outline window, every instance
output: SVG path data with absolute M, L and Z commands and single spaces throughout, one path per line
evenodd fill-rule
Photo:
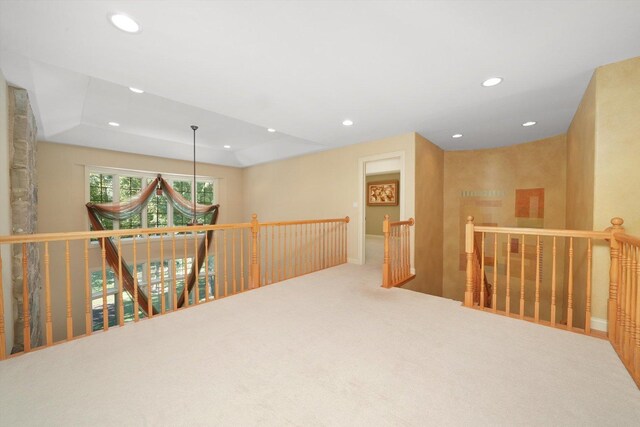
M 135 197 L 155 179 L 156 174 L 116 169 L 108 169 L 88 168 L 88 188 L 89 202 L 97 203 L 124 202 L 128 201 Z M 123 221 L 116 221 L 100 218 L 105 229 L 160 228 L 170 226 L 185 226 L 191 221 L 191 217 L 174 210 L 163 194 L 154 194 L 146 207 L 140 214 Z M 217 180 L 213 178 L 198 177 L 196 181 L 196 202 L 203 204 L 215 204 L 217 195 Z M 163 174 L 164 178 L 187 200 L 193 200 L 193 181 L 184 176 Z M 207 224 L 211 219 L 211 214 L 205 216 L 204 220 Z

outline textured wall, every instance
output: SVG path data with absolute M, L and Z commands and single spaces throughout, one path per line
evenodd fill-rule
M 595 184 L 594 194 L 593 221 L 594 228 L 600 230 L 610 226 L 610 218 L 617 216 L 622 217 L 625 221 L 624 226 L 628 234 L 640 237 L 640 198 L 638 194 L 640 181 L 640 56 L 628 60 L 600 67 L 596 71 L 595 164 L 594 168 Z M 593 316 L 606 319 L 606 300 L 608 296 L 609 252 L 605 244 L 595 248 L 594 263 Z
M 464 294 L 465 274 L 464 265 L 461 261 L 464 250 L 464 223 L 467 215 L 476 216 L 476 224 L 490 224 L 509 227 L 525 227 L 564 228 L 565 223 L 566 157 L 566 145 L 565 134 L 546 139 L 502 148 L 482 150 L 445 152 L 444 195 L 444 296 L 461 301 Z M 544 188 L 544 208 L 541 220 L 516 217 L 517 190 Z M 519 270 L 518 257 L 512 255 L 511 276 L 511 297 L 519 297 Z M 507 249 L 506 241 L 499 244 L 499 272 L 504 273 L 504 259 Z M 543 276 L 549 279 L 551 262 L 543 262 Z M 549 310 L 549 295 L 545 293 L 541 296 L 543 309 Z M 561 258 L 558 267 L 558 280 L 562 284 L 564 273 Z M 505 277 L 499 277 L 499 294 L 504 295 Z M 525 241 L 527 245 L 535 245 L 535 241 Z M 551 243 L 544 241 L 543 245 L 548 249 Z M 529 272 L 535 272 L 535 267 L 529 267 Z M 544 256 L 551 259 L 547 251 Z M 564 248 L 559 244 L 559 252 Z
M 8 106 L 10 145 L 10 189 L 12 230 L 12 234 L 30 234 L 37 232 L 37 206 L 38 202 L 36 164 L 36 142 L 37 128 L 26 90 L 9 87 L 9 102 Z M 28 262 L 27 267 L 28 295 L 30 311 L 31 342 L 34 347 L 41 342 L 42 330 L 40 297 L 41 287 L 40 259 L 37 244 L 27 244 L 26 249 Z M 23 247 L 14 244 L 12 258 L 12 275 L 14 308 L 17 318 L 14 323 L 14 351 L 22 350 L 24 342 L 24 321 L 23 300 L 25 296 L 23 290 Z
M 415 260 L 416 278 L 404 287 L 439 296 L 443 296 L 443 221 L 444 151 L 416 133 L 416 222 L 415 227 L 416 239 Z
M 391 222 L 400 220 L 400 209 L 399 205 L 395 206 L 370 206 L 365 204 L 366 213 L 365 214 L 366 220 L 365 229 L 365 233 L 369 235 L 374 235 L 383 236 L 382 227 L 385 215 L 389 214 Z M 372 182 L 393 180 L 400 181 L 400 173 L 390 173 L 392 174 L 372 175 L 367 176 L 365 186 Z M 405 195 L 400 194 L 400 198 Z

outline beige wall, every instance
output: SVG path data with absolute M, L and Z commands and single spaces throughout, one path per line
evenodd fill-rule
M 600 67 L 596 70 L 595 165 L 594 211 L 593 222 L 595 229 L 603 229 L 609 226 L 611 217 L 619 216 L 625 220 L 624 226 L 628 234 L 640 236 L 640 198 L 638 192 L 640 183 L 640 57 Z M 594 284 L 599 284 L 594 289 L 594 299 L 593 316 L 606 319 L 606 301 L 608 294 L 608 251 L 605 246 L 599 246 L 594 253 Z
M 8 90 L 7 83 L 1 71 L 0 72 L 0 236 L 11 234 L 10 182 L 9 167 L 10 163 L 9 142 L 8 111 Z M 5 319 L 10 319 L 5 322 L 6 346 L 6 351 L 8 355 L 13 345 L 13 317 L 12 302 L 11 259 L 11 253 L 9 245 L 2 245 L 0 248 L 0 256 L 2 259 L 2 275 Z
M 596 131 L 595 127 L 596 105 L 596 80 L 595 73 L 584 94 L 581 102 L 567 132 L 567 138 L 566 229 L 593 230 L 594 188 L 594 164 Z M 584 325 L 584 309 L 586 301 L 586 288 L 581 284 L 586 284 L 587 278 L 587 242 L 583 239 L 576 239 L 574 249 L 575 257 L 573 269 L 574 281 L 578 286 L 574 287 L 575 323 L 581 327 Z
M 400 209 L 399 205 L 395 206 L 370 206 L 365 203 L 366 233 L 368 235 L 374 235 L 383 236 L 382 225 L 385 215 L 389 215 L 391 221 L 400 221 Z M 366 185 L 372 182 L 385 181 L 389 181 L 393 180 L 400 181 L 400 173 L 392 173 L 390 174 L 370 175 L 366 177 Z M 400 194 L 400 198 L 405 195 Z
M 39 232 L 55 232 L 82 231 L 88 229 L 87 211 L 85 207 L 87 190 L 87 182 L 85 176 L 85 166 L 111 167 L 165 173 L 192 174 L 192 163 L 183 161 L 45 142 L 38 142 L 38 184 L 39 188 L 38 223 Z M 242 203 L 243 183 L 242 169 L 206 164 L 197 164 L 197 174 L 219 178 L 219 202 L 221 206 L 218 223 L 247 222 L 249 218 L 245 217 Z M 63 338 L 65 329 L 65 276 L 64 262 L 65 250 L 62 243 L 50 244 L 52 304 L 54 315 L 54 335 L 56 339 Z M 75 334 L 84 333 L 84 288 L 77 285 L 83 282 L 84 254 L 81 242 L 70 246 L 72 292 L 72 308 Z M 99 250 L 91 247 L 89 263 L 91 268 L 100 268 Z M 125 255 L 128 248 L 122 248 Z
M 415 160 L 414 149 L 415 141 L 414 132 L 372 142 L 362 143 L 323 152 L 255 166 L 244 169 L 244 198 L 245 216 L 256 212 L 260 221 L 331 218 L 350 216 L 351 221 L 348 227 L 348 257 L 351 263 L 358 260 L 358 230 L 365 232 L 361 218 L 364 211 L 364 171 L 359 170 L 359 161 L 363 158 L 395 152 L 404 152 L 405 163 L 404 178 L 405 186 L 401 191 L 400 203 L 404 205 L 406 217 L 413 217 L 415 210 L 414 206 Z
M 416 134 L 415 148 L 416 152 L 416 191 L 415 260 L 416 278 L 404 287 L 439 296 L 443 296 L 443 252 L 444 174 L 444 151 L 420 135 Z
M 462 300 L 464 294 L 465 274 L 460 261 L 464 250 L 464 222 L 468 215 L 474 216 L 476 224 L 495 224 L 506 227 L 533 226 L 515 217 L 515 197 L 516 189 L 544 188 L 544 214 L 543 223 L 532 224 L 546 228 L 565 228 L 566 141 L 565 134 L 546 139 L 502 148 L 470 151 L 453 151 L 444 153 L 444 284 L 443 295 L 448 298 Z M 504 263 L 501 255 L 506 254 L 506 241 L 499 244 L 498 269 L 504 274 Z M 499 278 L 498 295 L 504 295 L 505 277 Z M 520 271 L 518 261 L 513 259 L 511 276 Z M 545 266 L 545 277 L 550 277 L 550 261 Z M 516 280 L 512 279 L 512 296 L 520 294 L 515 292 Z M 558 280 L 562 283 L 563 267 L 559 266 Z M 545 293 L 542 303 L 549 297 Z M 526 244 L 535 244 L 535 240 Z

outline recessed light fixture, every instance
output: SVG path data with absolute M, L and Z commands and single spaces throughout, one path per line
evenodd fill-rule
M 538 122 L 534 121 L 528 121 L 524 123 L 521 125 L 524 127 L 529 127 L 534 125 Z
M 144 90 L 133 87 L 129 87 L 130 91 L 134 92 L 135 93 L 140 94 L 144 93 Z
M 352 126 L 354 124 L 352 120 L 347 119 L 342 122 L 342 124 L 345 126 Z
M 109 125 L 113 127 L 118 127 L 121 125 L 117 122 L 110 121 L 112 122 L 108 122 L 108 126 Z
M 276 131 L 276 130 L 272 128 L 268 128 L 267 131 L 271 133 L 277 132 Z
M 482 86 L 486 87 L 490 87 L 495 86 L 501 83 L 504 80 L 500 77 L 493 77 L 486 80 L 482 83 Z
M 453 135 L 452 134 L 452 138 L 456 139 L 458 138 L 462 138 L 463 134 L 458 133 Z
M 117 13 L 113 13 L 108 16 L 111 23 L 117 28 L 127 33 L 131 34 L 135 34 L 141 32 L 141 27 L 135 20 L 128 16 L 123 14 Z
M 232 147 L 229 145 L 224 145 L 223 147 L 226 149 L 230 149 Z

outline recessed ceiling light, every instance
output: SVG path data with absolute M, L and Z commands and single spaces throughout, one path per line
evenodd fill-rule
M 232 147 L 229 145 L 224 145 L 223 147 L 226 149 L 230 149 Z
M 110 121 L 112 122 L 108 122 L 109 125 L 114 127 L 118 127 L 121 125 L 117 122 L 116 122 Z
M 272 128 L 268 128 L 267 131 L 271 133 L 277 132 L 276 131 L 276 130 Z
M 130 17 L 126 15 L 118 13 L 114 13 L 109 15 L 109 20 L 114 26 L 122 31 L 132 34 L 139 33 L 141 29 L 140 25 L 134 20 Z
M 464 135 L 462 134 L 459 133 L 452 135 L 452 138 L 456 138 L 454 139 L 460 138 Z
M 538 122 L 534 121 L 528 121 L 522 124 L 523 127 L 527 127 L 535 125 Z
M 352 126 L 354 124 L 352 120 L 347 119 L 342 122 L 342 124 L 345 126 Z
M 493 77 L 486 80 L 482 83 L 482 86 L 486 87 L 490 87 L 495 86 L 501 83 L 504 80 L 500 77 Z
M 135 93 L 140 94 L 144 93 L 144 90 L 132 87 L 129 87 L 130 91 L 131 91 Z

